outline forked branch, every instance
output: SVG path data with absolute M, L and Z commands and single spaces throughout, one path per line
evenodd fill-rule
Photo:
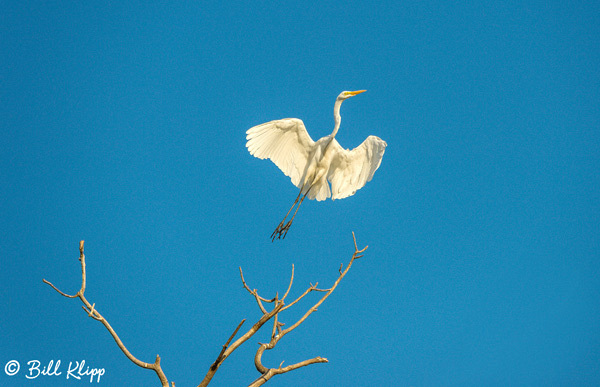
M 284 324 L 279 322 L 279 312 L 275 314 L 270 343 L 260 344 L 255 356 L 255 367 L 261 373 L 260 377 L 250 384 L 250 387 L 255 387 L 260 386 L 267 382 L 270 378 L 276 375 L 285 373 L 311 364 L 328 362 L 327 358 L 317 357 L 284 367 L 282 362 L 278 368 L 267 368 L 262 363 L 262 356 L 265 350 L 273 349 L 280 340 L 286 335 L 295 329 L 307 319 L 329 296 L 337 287 L 340 282 L 350 269 L 354 261 L 362 257 L 362 253 L 369 247 L 367 246 L 359 250 L 356 243 L 356 239 L 353 232 L 355 251 L 345 270 L 342 271 L 343 264 L 339 270 L 340 275 L 330 289 L 321 289 L 317 288 L 317 284 L 311 285 L 306 291 L 290 304 L 282 308 L 280 312 L 292 306 L 309 293 L 313 291 L 326 292 L 298 321 L 286 329 L 280 329 Z M 285 294 L 284 298 L 288 295 L 293 279 L 293 267 L 292 269 L 292 275 L 288 289 Z M 250 292 L 256 296 L 256 290 Z M 245 287 L 249 290 L 245 284 L 242 275 L 242 279 Z
M 130 353 L 121 340 L 115 331 L 105 318 L 96 310 L 95 303 L 91 304 L 85 297 L 86 281 L 86 268 L 84 250 L 84 241 L 82 240 L 79 245 L 80 255 L 79 259 L 82 271 L 82 284 L 80 290 L 74 295 L 69 295 L 63 292 L 47 280 L 43 279 L 43 282 L 47 284 L 63 296 L 70 298 L 79 298 L 84 305 L 82 307 L 88 316 L 102 323 L 109 332 L 121 350 L 127 357 L 131 361 L 138 366 L 147 369 L 155 371 L 163 387 L 169 387 L 168 379 L 166 377 L 160 365 L 160 356 L 157 355 L 154 363 L 150 363 L 142 362 Z M 174 387 L 174 382 L 171 386 Z
M 204 387 L 208 385 L 221 365 L 233 351 L 255 334 L 264 324 L 280 311 L 284 304 L 280 301 L 276 301 L 274 309 L 272 311 L 265 314 L 243 335 L 232 344 L 219 354 L 217 361 L 215 361 L 201 382 L 197 387 Z M 237 331 L 241 326 L 241 322 L 234 333 L 227 342 L 230 342 L 237 332 Z

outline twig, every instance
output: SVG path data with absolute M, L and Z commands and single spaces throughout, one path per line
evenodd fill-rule
M 289 308 L 298 302 L 304 297 L 308 294 L 313 291 L 322 292 L 327 292 L 331 290 L 332 289 L 321 289 L 317 288 L 318 282 L 314 285 L 310 284 L 310 287 L 302 294 L 295 300 L 291 303 L 285 306 L 282 310 L 285 310 Z
M 293 283 L 294 277 L 294 264 L 292 264 L 292 271 L 289 285 L 283 297 L 282 296 L 282 301 L 286 301 L 285 300 L 287 296 L 288 295 Z
M 57 288 L 51 283 L 48 281 L 44 279 L 43 278 L 43 282 L 49 285 L 60 294 L 68 298 L 75 298 L 79 297 L 79 291 L 77 294 L 73 295 L 69 295 L 64 293 Z
M 278 298 L 276 297 L 272 299 L 267 299 L 258 295 L 256 289 L 252 290 L 248 287 L 244 279 L 243 272 L 240 266 L 239 269 L 242 281 L 244 287 L 248 292 L 264 302 L 271 303 L 276 302 L 274 301 Z
M 223 346 L 221 351 L 218 356 L 216 360 L 211 367 L 211 370 L 216 370 L 218 367 L 223 357 L 223 355 L 228 347 L 230 342 L 235 336 L 243 324 L 246 320 L 247 319 L 243 319 L 238 325 L 233 333 L 229 338 L 225 344 Z
M 264 315 L 268 314 L 267 309 L 263 306 L 262 302 L 272 303 L 278 301 L 278 297 L 277 293 L 276 296 L 272 299 L 267 299 L 263 297 L 259 296 L 259 295 L 256 289 L 251 290 L 247 285 L 244 278 L 242 269 L 243 268 L 239 267 L 240 274 L 243 285 L 243 286 L 250 294 L 254 296 L 259 307 L 261 311 Z M 292 280 L 293 278 L 293 271 L 292 273 Z

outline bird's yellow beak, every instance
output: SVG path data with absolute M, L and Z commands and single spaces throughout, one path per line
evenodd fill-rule
M 355 91 L 348 92 L 348 94 L 349 94 L 353 96 L 354 96 L 361 93 L 368 91 L 366 90 L 359 90 Z

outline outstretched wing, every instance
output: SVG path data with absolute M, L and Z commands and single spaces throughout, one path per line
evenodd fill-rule
M 327 178 L 331 183 L 332 193 L 332 200 L 345 198 L 354 194 L 359 189 L 372 179 L 373 175 L 380 165 L 387 143 L 381 139 L 375 136 L 369 136 L 361 145 L 352 150 L 343 149 L 337 141 L 333 138 L 332 145 L 334 153 L 328 173 Z
M 293 184 L 300 188 L 300 182 L 307 163 L 309 154 L 314 144 L 303 123 L 300 119 L 292 118 L 277 120 L 252 127 L 246 133 L 247 144 L 246 145 L 251 155 L 261 159 L 269 158 L 278 166 L 285 175 L 290 177 Z

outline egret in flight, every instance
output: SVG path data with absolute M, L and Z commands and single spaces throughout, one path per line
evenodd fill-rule
M 369 135 L 361 145 L 352 150 L 342 148 L 335 138 L 341 124 L 340 108 L 343 101 L 367 90 L 343 91 L 337 98 L 334 105 L 334 113 L 335 125 L 332 133 L 314 142 L 309 135 L 302 121 L 296 118 L 289 118 L 271 121 L 251 128 L 246 132 L 247 147 L 251 155 L 261 159 L 269 158 L 285 175 L 290 177 L 292 182 L 300 191 L 291 208 L 271 236 L 272 241 L 285 237 L 300 206 L 306 197 L 320 201 L 330 197 L 334 200 L 349 197 L 371 180 L 375 172 L 380 165 L 387 143 L 378 137 Z M 286 224 L 286 219 L 296 205 L 296 209 L 291 219 Z

